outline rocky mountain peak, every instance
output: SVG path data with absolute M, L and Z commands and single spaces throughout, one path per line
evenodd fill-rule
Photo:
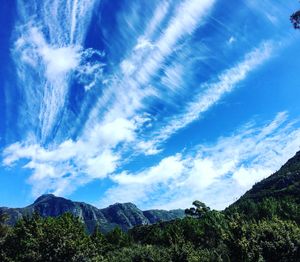
M 58 198 L 53 194 L 43 194 L 34 201 L 34 204 L 38 204 L 36 203 L 47 201 L 51 199 Z

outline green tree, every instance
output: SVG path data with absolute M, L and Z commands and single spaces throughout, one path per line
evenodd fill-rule
M 40 244 L 40 252 L 41 252 L 43 261 L 89 261 L 89 258 L 92 256 L 91 251 L 91 241 L 85 230 L 84 224 L 76 217 L 69 213 L 66 213 L 61 216 L 57 218 L 48 218 L 43 220 L 43 234 L 41 239 L 39 240 Z
M 93 252 L 93 257 L 100 261 L 103 260 L 104 255 L 106 254 L 109 249 L 109 245 L 107 241 L 105 236 L 101 233 L 98 225 L 97 225 L 94 230 L 90 237 L 92 246 L 91 245 L 92 254 Z
M 159 247 L 155 245 L 133 245 L 133 246 L 117 249 L 108 253 L 106 256 L 107 261 L 112 262 L 168 262 L 172 261 L 171 259 L 169 250 L 167 248 Z
M 34 262 L 37 261 L 41 261 L 41 255 L 39 246 L 42 233 L 42 220 L 40 216 L 36 213 L 31 217 L 27 216 L 17 222 L 17 223 L 11 232 L 7 236 L 3 244 L 3 251 L 8 261 L 30 261 Z
M 7 219 L 8 221 L 8 216 L 7 214 L 3 212 L 4 213 L 0 213 L 0 242 L 4 239 L 8 231 L 8 226 L 6 224 Z
M 185 213 L 186 215 L 198 218 L 200 218 L 205 214 L 210 211 L 210 208 L 205 205 L 204 203 L 197 200 L 193 202 L 193 205 L 196 207 L 192 207 L 190 208 L 185 210 Z
M 5 213 L 1 213 L 0 216 L 0 262 L 1 260 L 5 261 L 5 257 L 3 245 L 4 245 L 5 238 L 7 235 L 9 231 L 9 229 L 7 225 L 6 224 L 7 218 L 8 220 L 8 215 Z
M 274 257 L 278 261 L 299 261 L 300 253 L 300 229 L 295 222 L 288 221 L 284 221 L 276 218 L 269 220 L 263 220 L 257 223 L 248 224 L 250 225 L 247 229 L 249 246 L 251 251 L 260 251 L 254 258 L 252 261 L 257 261 L 257 257 L 262 257 L 266 261 L 274 261 Z
M 121 227 L 116 227 L 106 235 L 106 239 L 109 244 L 110 244 L 112 249 L 130 246 L 132 241 L 128 234 L 124 232 L 119 228 Z
M 7 261 L 54 261 L 58 262 L 67 261 L 91 261 L 92 255 L 91 248 L 91 241 L 85 230 L 83 223 L 77 218 L 68 213 L 66 213 L 57 218 L 42 218 L 37 214 L 35 214 L 31 217 L 26 217 L 18 221 L 18 222 L 11 232 L 6 238 L 4 244 L 4 251 Z
M 296 12 L 291 15 L 290 20 L 293 25 L 295 29 L 300 29 L 300 10 Z

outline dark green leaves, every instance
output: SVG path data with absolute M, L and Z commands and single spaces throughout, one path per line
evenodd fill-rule
M 295 29 L 300 29 L 300 10 L 296 12 L 291 15 L 290 20 L 293 25 Z

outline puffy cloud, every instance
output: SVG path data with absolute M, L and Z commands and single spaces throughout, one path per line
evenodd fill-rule
M 70 193 L 79 186 L 87 183 L 95 179 L 105 178 L 116 170 L 120 158 L 120 154 L 114 151 L 116 147 L 131 142 L 134 138 L 135 124 L 125 119 L 116 119 L 115 121 L 104 123 L 100 123 L 86 133 L 87 135 L 76 141 L 67 140 L 55 147 L 47 149 L 38 144 L 33 143 L 29 141 L 25 143 L 16 143 L 11 145 L 5 149 L 3 155 L 4 157 L 3 164 L 10 167 L 20 159 L 27 159 L 28 163 L 24 165 L 24 168 L 34 170 L 28 181 L 33 187 L 33 193 L 35 196 L 49 191 L 62 195 Z
M 177 156 L 173 156 L 165 158 L 156 166 L 152 167 L 149 169 L 136 175 L 130 175 L 125 172 L 118 175 L 112 177 L 113 180 L 119 184 L 125 185 L 130 184 L 136 183 L 134 184 L 150 185 L 154 183 L 167 183 L 169 179 L 175 179 L 184 171 L 184 166 L 180 159 L 180 155 L 175 155 Z
M 45 74 L 47 78 L 51 81 L 56 81 L 57 78 L 61 78 L 67 73 L 75 69 L 79 65 L 81 48 L 78 46 L 66 46 L 58 47 L 49 45 L 46 41 L 43 35 L 36 26 L 29 30 L 28 35 L 24 35 L 16 41 L 16 49 L 22 51 L 22 58 L 24 62 L 29 62 L 29 64 L 33 65 L 37 62 L 33 62 L 34 58 L 40 57 L 42 59 L 45 66 Z
M 112 152 L 108 150 L 106 150 L 100 155 L 93 158 L 91 158 L 87 159 L 86 167 L 86 171 L 85 172 L 92 178 L 103 178 L 107 176 L 109 174 L 115 171 L 117 165 L 116 164 L 119 159 L 117 155 Z

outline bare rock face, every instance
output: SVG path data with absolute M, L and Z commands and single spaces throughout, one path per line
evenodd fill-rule
M 99 226 L 101 231 L 105 233 L 118 226 L 125 231 L 135 226 L 139 225 L 152 224 L 161 221 L 169 221 L 175 219 L 184 217 L 184 210 L 173 210 L 169 211 L 161 210 L 154 210 L 142 211 L 133 204 L 131 203 L 117 203 L 108 207 L 103 209 L 99 209 L 91 205 L 81 202 L 75 202 L 61 197 L 57 197 L 52 194 L 45 194 L 36 199 L 34 203 L 24 208 L 8 208 L 4 207 L 0 208 L 0 213 L 3 212 L 9 214 L 8 224 L 13 225 L 21 218 L 24 216 L 31 216 L 34 212 L 38 212 L 43 217 L 55 217 L 67 212 L 71 213 L 81 219 L 86 226 L 88 232 L 92 232 L 97 224 Z

